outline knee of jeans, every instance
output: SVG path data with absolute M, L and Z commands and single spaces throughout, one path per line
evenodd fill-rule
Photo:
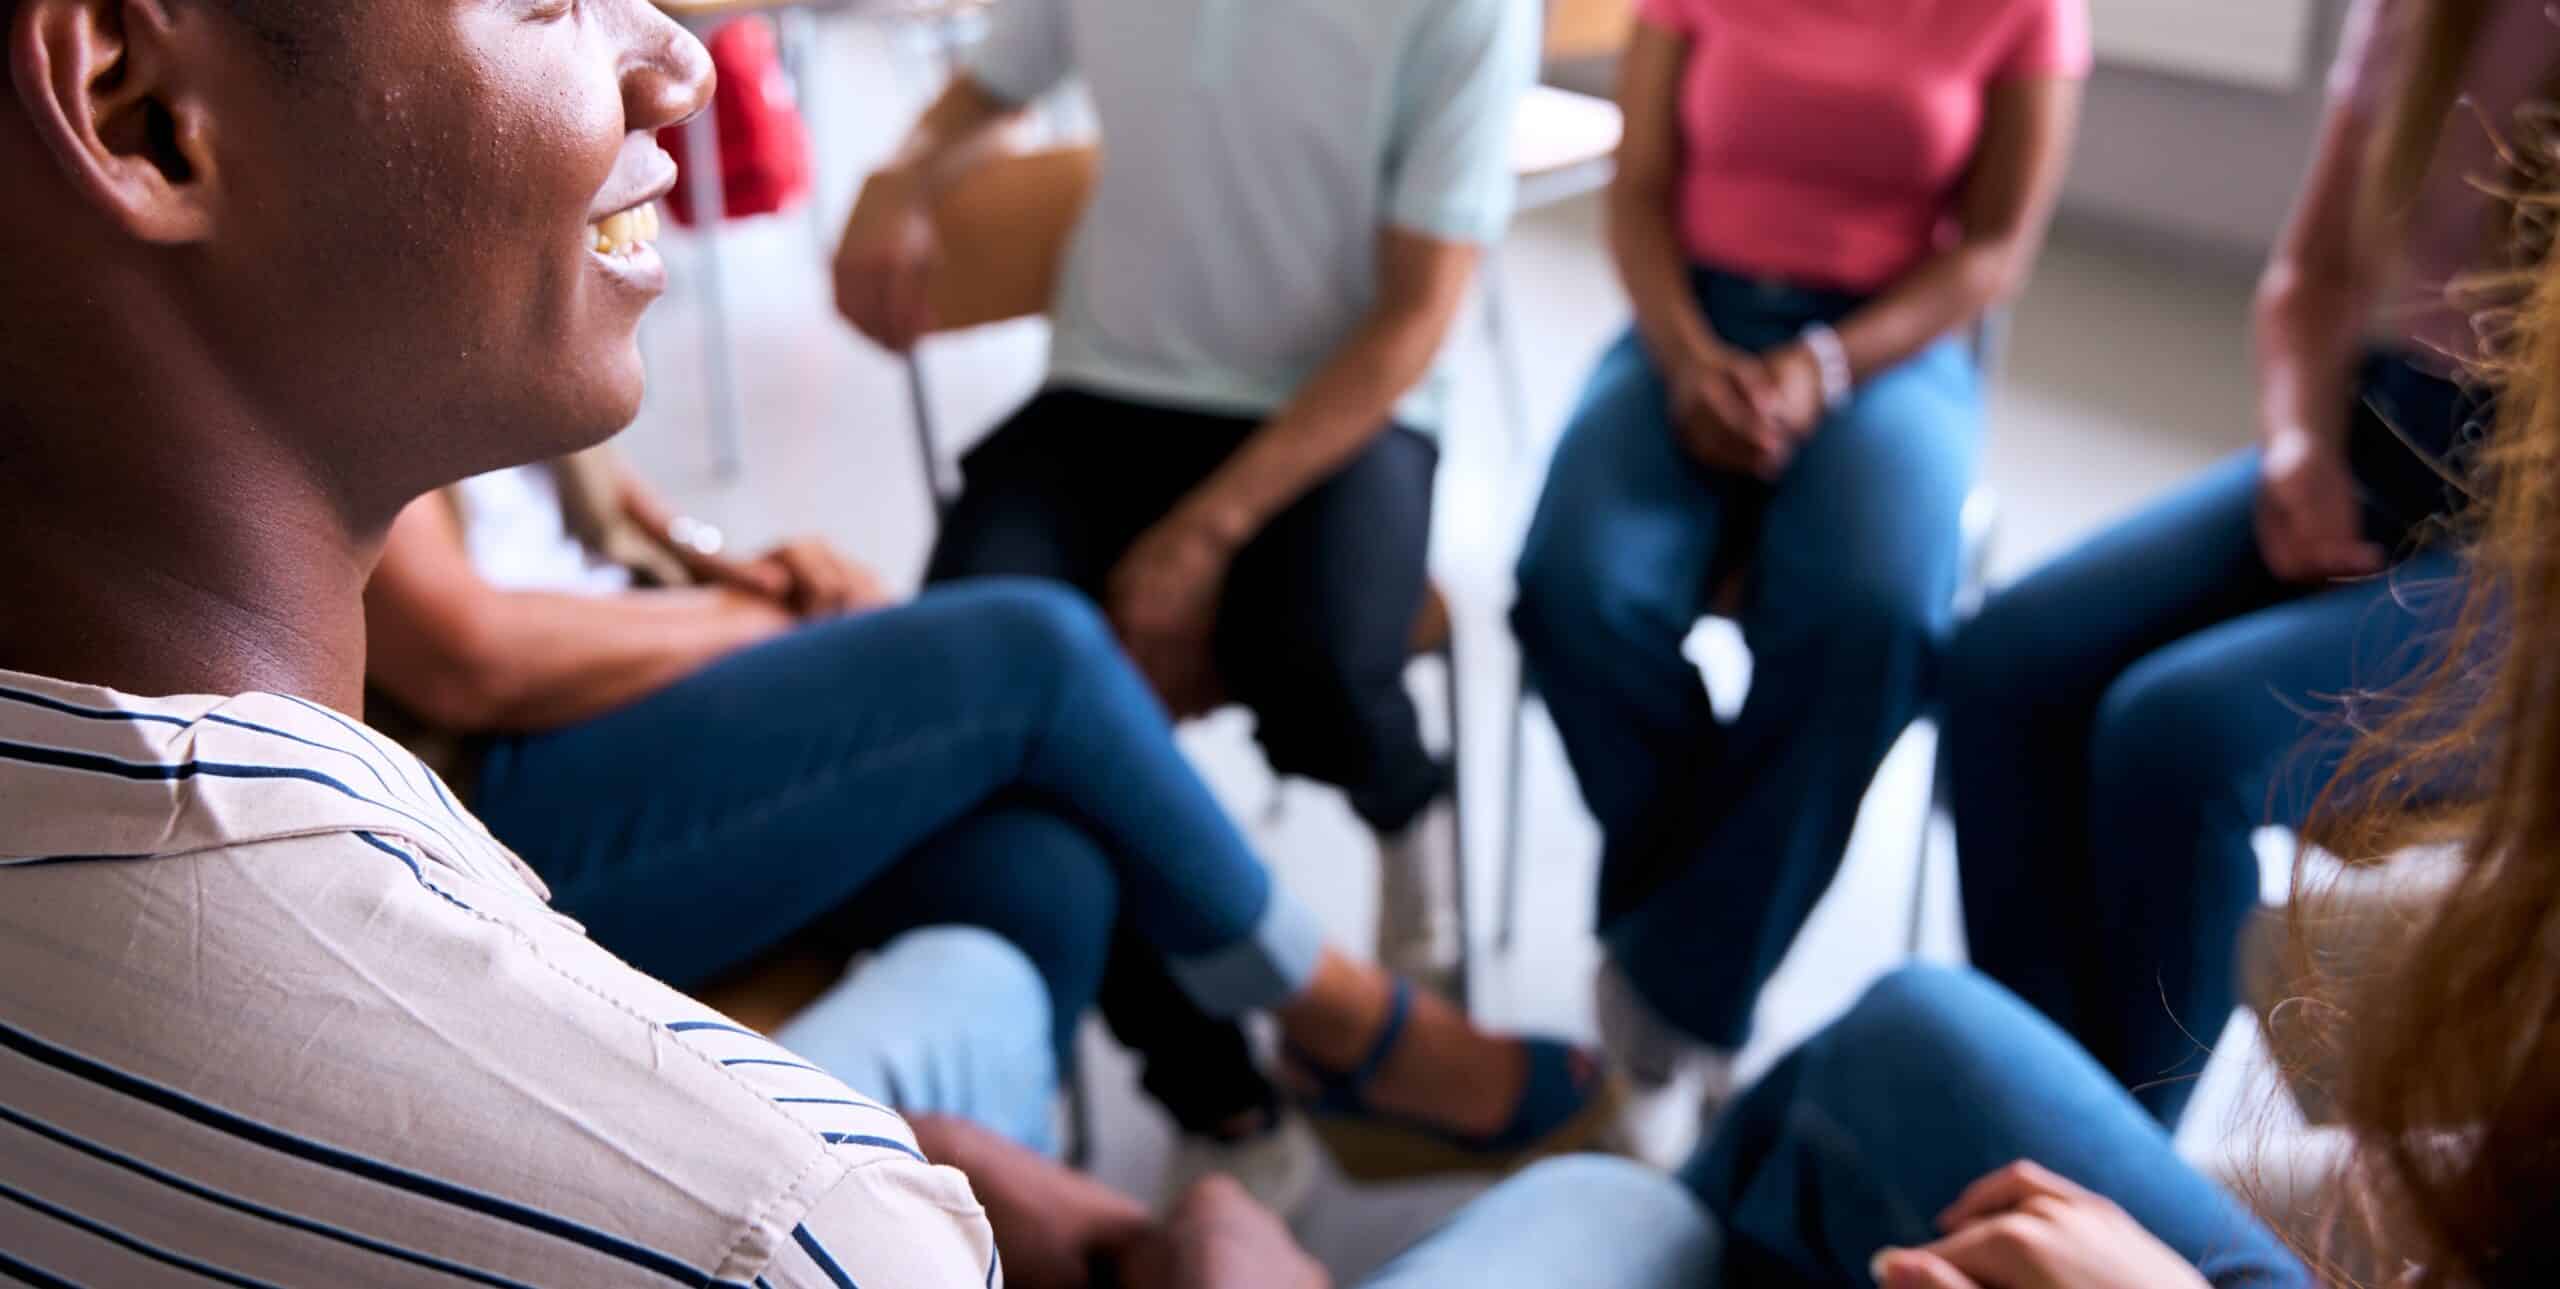
M 1612 567 L 1606 559 L 1587 558 L 1571 541 L 1539 540 L 1524 553 L 1517 568 L 1517 596 L 1509 617 L 1516 637 L 1533 668 L 1608 669 L 1629 645 L 1657 646 L 1677 652 L 1689 626 L 1658 595 Z
M 975 583 L 970 589 L 986 607 L 993 627 L 1010 639 L 1067 653 L 1106 649 L 1117 653 L 1111 628 L 1099 608 L 1082 592 L 1064 583 L 1034 578 L 994 578 Z
M 1521 1228 L 1555 1227 L 1581 1238 L 1600 1236 L 1610 1245 L 1610 1254 L 1656 1268 L 1664 1277 L 1662 1283 L 1696 1284 L 1695 1278 L 1667 1274 L 1678 1266 L 1700 1271 L 1710 1264 L 1716 1244 L 1712 1221 L 1694 1194 L 1670 1176 L 1630 1160 L 1596 1155 L 1572 1155 L 1543 1160 L 1514 1175 L 1481 1200 L 1486 1216 L 1517 1222 Z
M 996 1052 L 1019 1046 L 1025 1054 L 1049 1051 L 1050 1001 L 1047 987 L 1035 963 L 1022 949 L 992 931 L 972 926 L 945 925 L 922 928 L 897 936 L 878 951 L 880 960 L 896 962 L 907 975 L 945 985 L 966 984 L 965 1015 L 971 1042 Z
M 2165 806 L 2191 804 L 2183 799 L 2231 786 L 2245 770 L 2233 760 L 2215 728 L 2227 719 L 2232 702 L 2249 700 L 2198 671 L 2154 659 L 2136 666 L 2120 677 L 2101 698 L 2093 727 L 2090 764 L 2094 792 L 2129 795 Z
M 1860 1064 L 1875 1062 L 1907 1069 L 1926 1054 L 1950 1054 L 1975 1044 L 1982 1034 L 1985 1014 L 2020 1005 L 1989 979 L 1968 969 L 1919 963 L 1891 971 L 1871 985 L 1843 1018 L 1821 1036 L 1826 1047 L 1852 1054 Z

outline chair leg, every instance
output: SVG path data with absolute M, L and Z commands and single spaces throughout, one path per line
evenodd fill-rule
M 1497 955 L 1507 959 L 1515 948 L 1521 896 L 1522 864 L 1527 819 L 1524 760 L 1530 695 L 1524 665 L 1515 693 L 1505 766 L 1506 783 L 1505 798 L 1507 817 L 1504 830 L 1495 949 Z
M 1530 436 L 1528 408 L 1521 363 L 1515 341 L 1508 301 L 1503 261 L 1498 244 L 1486 248 L 1479 277 L 1485 328 L 1495 366 L 1511 459 L 1518 460 L 1526 453 Z
M 726 310 L 720 244 L 725 212 L 716 124 L 707 110 L 682 127 L 685 178 L 695 220 L 705 371 L 705 389 L 713 435 L 713 462 L 716 475 L 724 481 L 736 479 L 743 469 L 742 415 L 739 407 Z
M 1458 649 L 1453 628 L 1451 638 L 1439 657 L 1444 678 L 1449 754 L 1451 804 L 1456 836 L 1453 891 L 1458 927 L 1458 958 L 1456 966 L 1457 1004 L 1470 1013 L 1476 992 L 1473 970 L 1476 960 L 1476 921 L 1473 914 L 1473 850 L 1468 840 L 1469 824 L 1464 787 L 1466 764 Z
M 917 439 L 921 477 L 929 507 L 937 527 L 946 516 L 956 492 L 947 482 L 945 465 L 941 457 L 931 394 L 920 350 L 911 350 L 904 358 L 912 425 Z
M 1906 957 L 1914 959 L 1921 957 L 1926 946 L 1927 917 L 1935 855 L 1934 840 L 1939 820 L 1947 815 L 1948 779 L 1942 768 L 1941 747 L 1933 747 L 1926 774 L 1926 792 L 1923 818 L 1920 825 L 1906 935 Z M 1933 738 L 1942 737 L 1933 731 Z

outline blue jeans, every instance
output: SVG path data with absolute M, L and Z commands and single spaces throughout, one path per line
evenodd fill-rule
M 888 942 L 772 1037 L 785 1048 L 908 1116 L 941 1115 L 966 1120 L 1042 1153 L 1055 1153 L 1053 1111 L 1060 1070 L 1046 1033 L 1050 1000 L 1037 968 L 1021 950 L 984 928 L 943 926 L 910 931 Z
M 1843 1018 L 1783 1061 L 1741 1099 L 1683 1174 L 1716 1217 L 1725 1242 L 1722 1276 L 1704 1283 L 1734 1286 L 1869 1287 L 1868 1262 L 1883 1247 L 1924 1245 L 1941 1237 L 1933 1218 L 1979 1178 L 2018 1159 L 2033 1160 L 2113 1200 L 2220 1289 L 2309 1289 L 2315 1282 L 2297 1260 L 2234 1199 L 2190 1169 L 2152 1118 L 2054 1025 L 1994 984 L 1969 972 L 1923 966 L 1889 975 Z
M 2460 605 L 2452 555 L 2421 551 L 2383 578 L 2325 589 L 2284 584 L 2265 568 L 2253 528 L 2259 462 L 2247 453 L 1996 595 L 1953 645 L 1944 672 L 1943 756 L 1951 782 L 1972 961 L 2064 1027 L 2165 1123 L 2174 1125 L 2235 1004 L 2238 934 L 2261 894 L 2253 831 L 2268 823 L 2300 827 L 2350 741 L 2340 694 L 2386 694 L 2410 677 Z M 2379 361 L 2369 364 L 2359 403 L 2389 399 L 2389 419 L 2360 413 L 2356 450 L 2372 538 L 2402 548 L 2442 503 L 2443 482 L 2398 445 L 2395 424 L 2421 440 L 2450 441 L 2466 411 L 2452 385 Z
M 1737 1048 L 1747 1036 L 1754 1002 L 1837 869 L 1864 794 L 1882 757 L 1916 714 L 1960 571 L 1960 513 L 1973 476 L 1982 413 L 1976 368 L 1964 344 L 1948 339 L 1872 380 L 1819 427 L 1775 486 L 1701 466 L 1676 440 L 1663 377 L 1632 332 L 1604 354 L 1557 452 L 1520 564 L 1514 627 L 1605 840 L 1600 921 L 1604 941 L 1638 991 L 1668 1020 L 1708 1043 Z M 1696 289 L 1718 335 L 1756 351 L 1791 340 L 1808 323 L 1844 317 L 1859 301 L 1701 271 Z M 1749 695 L 1733 724 L 1720 726 L 1682 645 L 1728 572 L 1747 571 L 1747 599 L 1738 616 L 1756 662 Z
M 734 655 L 629 707 L 565 729 L 502 740 L 486 750 L 474 807 L 552 886 L 556 905 L 627 961 L 682 988 L 701 984 L 810 927 L 841 930 L 848 950 L 927 924 L 984 925 L 1022 948 L 1041 967 L 1055 1012 L 1047 1031 L 1065 1058 L 1077 1018 L 1095 994 L 1116 914 L 1158 951 L 1194 1002 L 1219 1016 L 1264 1008 L 1296 995 L 1312 974 L 1323 941 L 1311 914 L 1279 889 L 1172 742 L 1165 715 L 1096 612 L 1071 590 L 995 580 L 926 596 L 906 606 L 810 626 Z
M 1362 1289 L 1507 1289 L 1701 1289 L 1711 1283 L 1718 1245 L 1713 1227 L 1696 1202 L 1671 1180 L 1623 1159 L 1567 1157 L 1536 1164 L 1471 1203 L 1441 1229 L 1362 1284 Z

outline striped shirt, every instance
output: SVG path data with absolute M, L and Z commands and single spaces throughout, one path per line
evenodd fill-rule
M 0 1284 L 84 1285 L 903 1287 L 996 1285 L 1001 1279 L 986 1218 L 962 1175 L 927 1163 L 895 1113 L 615 959 L 548 906 L 542 885 L 402 749 L 338 713 L 281 695 L 148 699 L 0 671 Z

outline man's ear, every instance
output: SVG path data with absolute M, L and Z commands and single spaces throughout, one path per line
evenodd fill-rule
M 219 59 L 228 52 L 204 5 L 185 5 L 175 14 L 167 0 L 21 0 L 7 35 L 11 80 L 34 135 L 78 193 L 130 235 L 146 242 L 175 245 L 205 238 L 213 222 L 215 114 L 209 101 Z

